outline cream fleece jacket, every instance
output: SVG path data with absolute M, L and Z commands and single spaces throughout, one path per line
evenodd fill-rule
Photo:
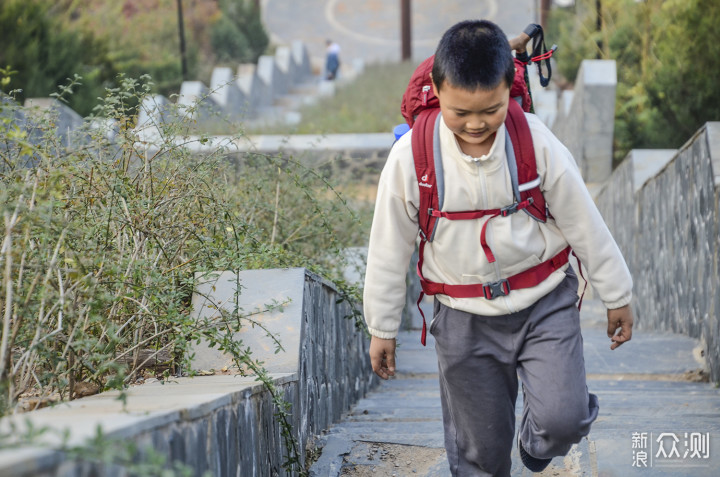
M 553 218 L 542 224 L 521 211 L 510 216 L 460 221 L 439 220 L 434 239 L 425 246 L 423 274 L 430 281 L 452 284 L 485 283 L 508 277 L 549 259 L 570 245 L 582 262 L 594 290 L 610 310 L 630 303 L 632 296 L 632 279 L 623 257 L 586 187 L 572 155 L 535 115 L 526 113 L 533 141 L 541 188 Z M 406 290 L 406 274 L 418 233 L 419 189 L 411 149 L 411 131 L 400 138 L 392 148 L 380 178 L 370 237 L 364 293 L 364 314 L 370 333 L 380 338 L 394 338 L 399 328 Z M 489 153 L 481 158 L 472 158 L 461 151 L 453 133 L 441 119 L 440 138 L 445 187 L 443 211 L 457 211 L 502 208 L 513 203 L 513 197 L 505 150 L 505 126 L 501 126 Z M 509 295 L 489 300 L 482 298 L 454 298 L 444 295 L 435 295 L 442 303 L 455 309 L 486 316 L 504 315 L 527 308 L 556 287 L 565 277 L 564 266 L 535 287 L 510 291 Z M 496 263 L 488 263 L 480 244 L 481 228 L 486 220 L 491 220 L 487 229 L 487 241 L 496 258 Z

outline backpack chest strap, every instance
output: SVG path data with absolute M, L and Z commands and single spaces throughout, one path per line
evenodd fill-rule
M 492 263 L 496 261 L 495 257 L 487 241 L 487 227 L 492 219 L 499 216 L 506 217 L 520 210 L 527 209 L 533 202 L 533 198 L 531 198 L 518 202 L 506 207 L 498 209 L 490 209 L 470 211 L 447 212 L 434 209 L 428 209 L 428 215 L 437 219 L 442 218 L 450 220 L 471 220 L 489 216 L 488 220 L 484 223 L 481 230 L 480 239 L 481 246 L 489 263 Z

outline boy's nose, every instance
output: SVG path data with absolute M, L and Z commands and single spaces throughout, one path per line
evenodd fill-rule
M 483 118 L 477 117 L 473 117 L 475 118 L 470 118 L 467 123 L 467 128 L 473 130 L 480 130 L 485 128 L 486 124 L 485 120 Z

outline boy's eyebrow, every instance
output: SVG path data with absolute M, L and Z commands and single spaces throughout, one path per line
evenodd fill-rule
M 487 111 L 491 110 L 496 109 L 502 106 L 503 102 L 501 101 L 484 109 L 481 111 Z M 449 106 L 454 111 L 459 113 L 470 112 L 470 110 L 465 109 L 462 107 Z

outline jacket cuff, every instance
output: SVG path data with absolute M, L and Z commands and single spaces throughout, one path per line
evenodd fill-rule
M 605 307 L 608 309 L 615 309 L 620 308 L 627 305 L 631 303 L 632 299 L 632 292 L 630 293 L 624 297 L 616 301 L 612 302 L 604 302 Z
M 393 339 L 397 337 L 398 331 L 397 330 L 393 331 L 383 331 L 368 327 L 368 330 L 371 335 L 382 339 Z

